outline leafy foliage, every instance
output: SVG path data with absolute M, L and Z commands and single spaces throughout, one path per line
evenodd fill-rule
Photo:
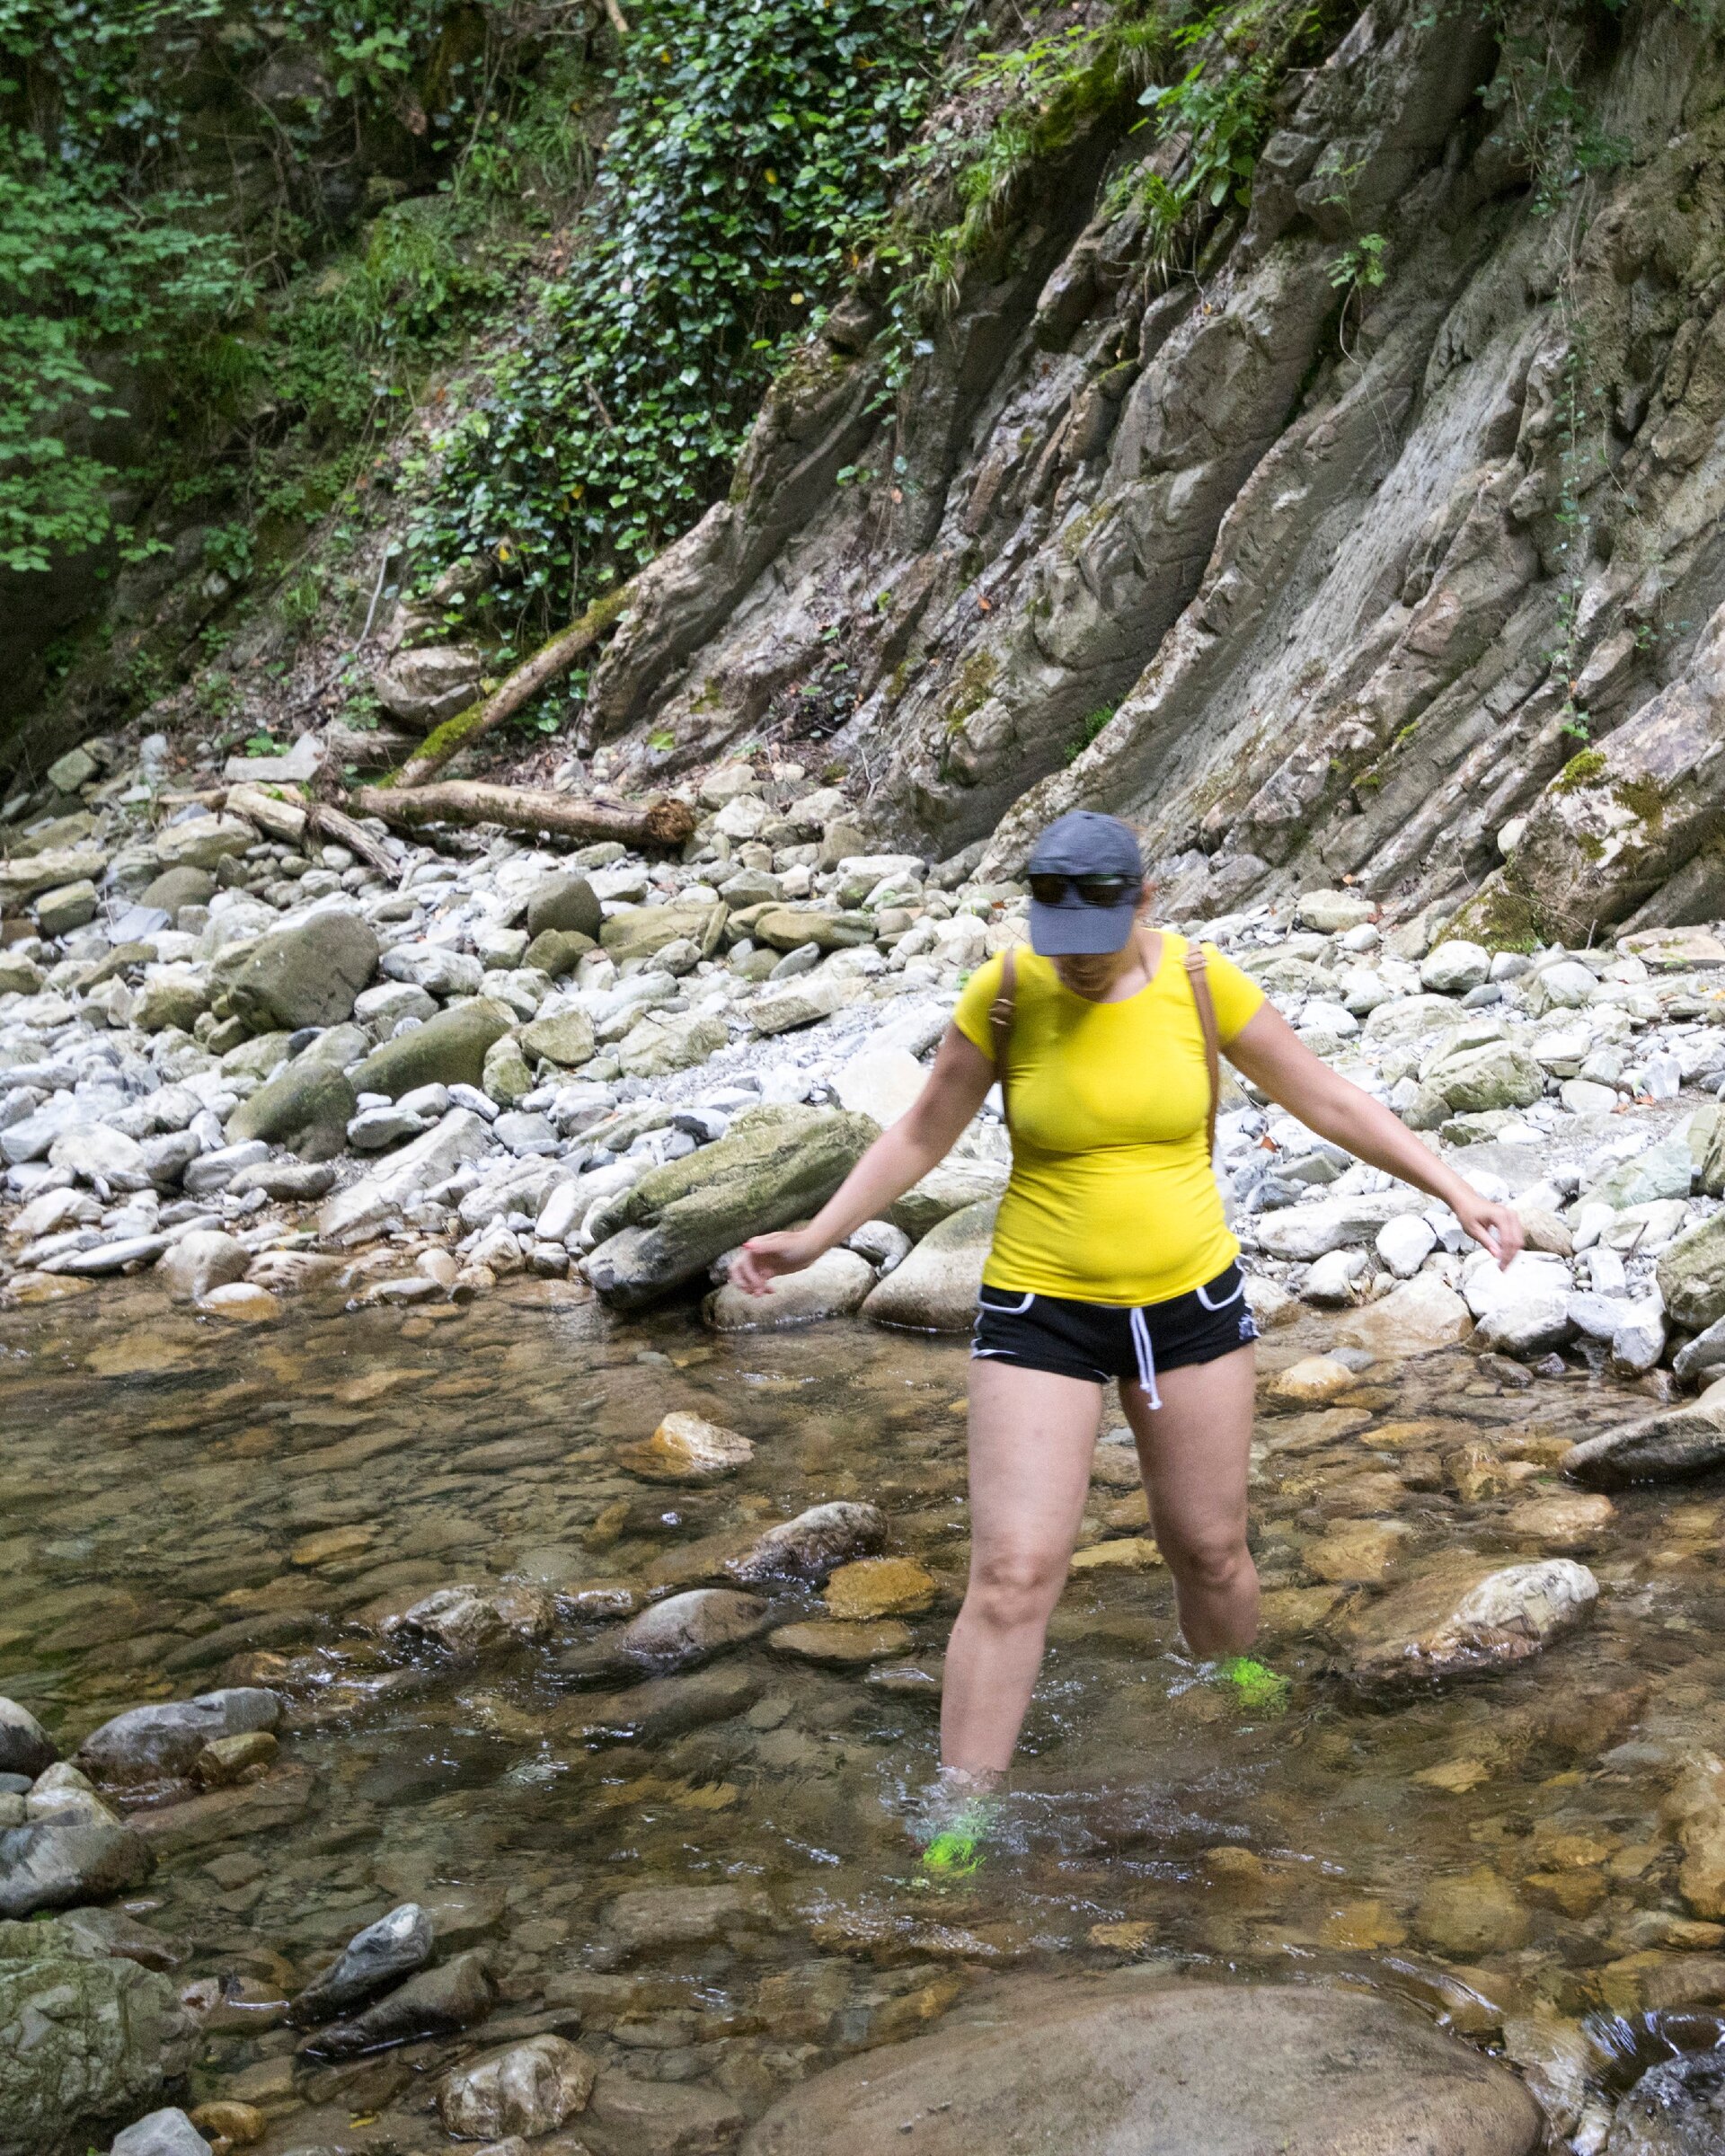
M 442 445 L 414 540 L 429 561 L 487 553 L 502 568 L 509 603 L 557 619 L 572 613 L 578 590 L 603 588 L 686 528 L 725 485 L 765 382 L 850 262 L 856 236 L 882 219 L 894 156 L 927 104 L 942 40 L 952 21 L 950 0 L 757 0 L 740 9 L 715 0 L 645 0 L 611 85 L 616 115 L 577 260 L 550 284 L 518 343 L 489 374 Z

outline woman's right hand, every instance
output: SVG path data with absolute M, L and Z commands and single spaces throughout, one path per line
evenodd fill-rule
M 803 1270 L 816 1261 L 827 1247 L 804 1230 L 777 1232 L 755 1237 L 745 1242 L 732 1261 L 728 1277 L 729 1284 L 753 1296 L 767 1294 L 774 1277 Z

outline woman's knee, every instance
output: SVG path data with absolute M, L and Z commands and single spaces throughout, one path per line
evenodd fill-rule
M 1066 1553 L 1033 1549 L 1007 1547 L 976 1553 L 972 1559 L 965 1610 L 981 1621 L 1002 1628 L 1011 1628 L 1046 1619 L 1061 1592 L 1066 1568 Z
M 1218 1594 L 1228 1592 L 1253 1571 L 1252 1562 L 1243 1530 L 1157 1537 L 1164 1557 L 1178 1580 L 1202 1592 Z

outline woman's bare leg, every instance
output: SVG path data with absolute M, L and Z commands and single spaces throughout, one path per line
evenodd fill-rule
M 1208 1363 L 1178 1367 L 1156 1377 L 1163 1406 L 1152 1410 L 1136 1382 L 1121 1385 L 1122 1404 L 1136 1440 L 1156 1542 L 1173 1577 L 1181 1632 L 1192 1650 L 1201 1657 L 1243 1654 L 1252 1647 L 1258 1627 L 1259 1585 L 1247 1544 L 1247 1483 L 1254 1401 L 1254 1354 L 1248 1346 Z
M 972 1364 L 969 1399 L 969 1465 L 972 1550 L 968 1594 L 951 1638 L 945 1663 L 942 1758 L 947 1772 L 990 1780 L 1010 1764 L 1042 1657 L 1047 1623 L 1061 1593 L 1084 1510 L 1100 1415 L 1101 1384 L 980 1359 Z

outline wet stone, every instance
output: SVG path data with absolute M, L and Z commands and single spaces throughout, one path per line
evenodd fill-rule
M 585 2107 L 593 2087 L 596 2068 L 588 2055 L 565 2038 L 546 2034 L 492 2053 L 447 2074 L 438 2087 L 438 2112 L 447 2133 L 465 2139 L 491 2139 L 510 2134 L 536 2138 L 552 2132 Z
M 1716 2052 L 1700 2052 L 1665 2061 L 1649 2070 L 1618 2104 L 1603 2156 L 1715 2156 L 1725 2144 L 1725 2060 Z
M 886 1537 L 886 1521 L 879 1508 L 870 1504 L 838 1501 L 814 1507 L 762 1534 L 748 1552 L 727 1566 L 732 1577 L 749 1584 L 786 1577 L 818 1583 L 843 1562 L 879 1551 Z
M 1368 1606 L 1341 1627 L 1348 1676 L 1364 1692 L 1391 1692 L 1449 1678 L 1487 1674 L 1527 1661 L 1587 1619 L 1599 1591 L 1592 1573 L 1572 1560 L 1559 1558 L 1499 1568 L 1459 1555 L 1432 1560 L 1414 1579 Z
M 759 1635 L 771 1621 L 767 1604 L 758 1598 L 721 1588 L 697 1588 L 652 1605 L 626 1625 L 617 1644 L 619 1652 L 641 1660 L 680 1666 L 703 1660 Z
M 764 1682 L 754 1671 L 720 1666 L 658 1679 L 608 1697 L 588 1699 L 565 1719 L 564 1727 L 585 1742 L 659 1742 L 747 1713 L 759 1697 Z
M 648 1440 L 621 1448 L 618 1462 L 632 1473 L 652 1481 L 693 1483 L 724 1476 L 747 1464 L 755 1453 L 751 1442 L 741 1435 L 689 1411 L 675 1410 L 665 1416 Z
M 1511 1949 L 1525 1943 L 1531 1931 L 1530 1914 L 1506 1881 L 1489 1868 L 1480 1867 L 1464 1875 L 1433 1881 L 1420 1900 L 1414 1920 L 1422 1938 L 1440 1952 L 1464 1961 Z
M 842 1666 L 884 1660 L 907 1653 L 913 1637 L 905 1624 L 884 1619 L 871 1621 L 850 1622 L 815 1620 L 782 1628 L 771 1633 L 769 1643 L 778 1652 L 813 1662 Z
M 13 1701 L 0 1697 L 0 1772 L 22 1775 L 32 1780 L 58 1760 L 58 1749 L 33 1714 Z
M 708 1886 L 641 1888 L 618 1895 L 605 1911 L 605 1929 L 610 1940 L 629 1954 L 656 1948 L 700 1944 L 721 1939 L 733 1931 L 757 1930 L 772 1922 L 772 1905 L 764 1894 L 734 1885 Z
M 425 1910 L 415 1903 L 403 1904 L 354 1935 L 341 1955 L 293 2001 L 289 2017 L 300 2027 L 310 2027 L 332 2019 L 394 1982 L 426 1966 L 435 1947 L 431 1922 Z
M 308 2056 L 329 2059 L 349 2057 L 423 2037 L 456 2033 L 483 2019 L 490 2010 L 495 1989 L 481 1952 L 470 1951 L 411 1977 L 358 2017 L 329 2026 L 306 2040 L 301 2050 Z

